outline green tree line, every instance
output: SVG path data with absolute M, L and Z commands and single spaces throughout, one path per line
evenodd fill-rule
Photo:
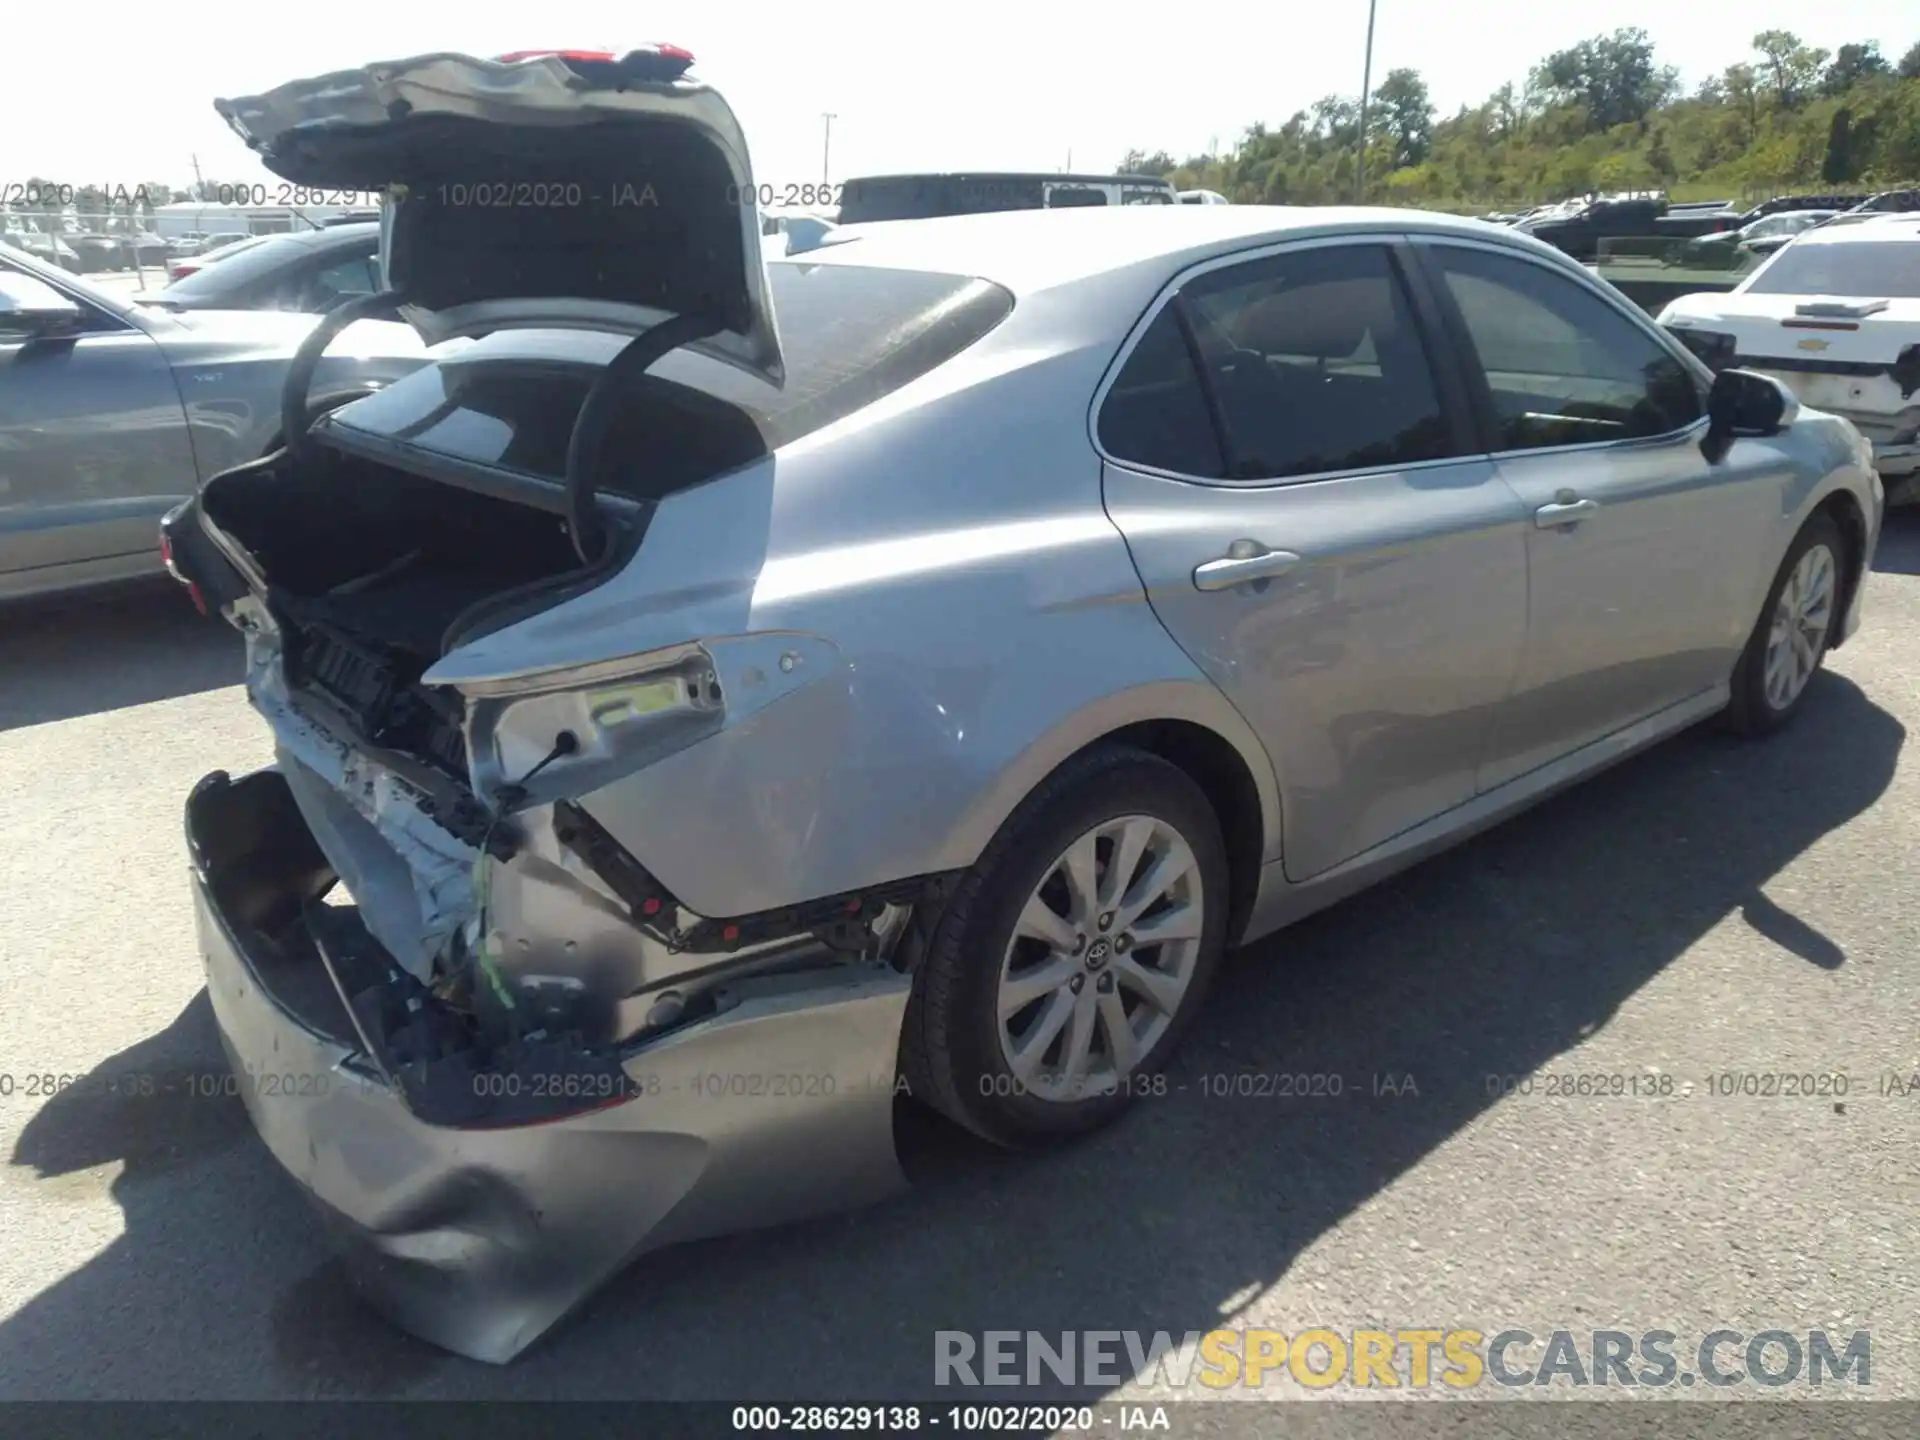
M 1660 65 L 1644 29 L 1620 29 L 1552 54 L 1533 67 L 1524 86 L 1504 85 L 1482 103 L 1438 119 L 1423 77 L 1411 68 L 1389 70 L 1371 96 L 1366 117 L 1366 202 L 1463 209 L 1545 202 L 1585 193 L 1660 188 L 1676 198 L 1745 198 L 1792 189 L 1881 189 L 1920 183 L 1920 41 L 1893 61 L 1872 41 L 1846 44 L 1830 54 L 1781 29 L 1754 35 L 1750 55 L 1688 92 L 1672 67 Z M 1237 203 L 1300 204 L 1351 202 L 1358 194 L 1361 118 L 1357 98 L 1329 94 L 1275 128 L 1253 124 L 1228 154 L 1176 158 L 1165 152 L 1129 152 L 1121 169 L 1167 176 L 1181 189 L 1214 189 Z

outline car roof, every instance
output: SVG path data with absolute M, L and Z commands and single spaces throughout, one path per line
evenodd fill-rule
M 1807 231 L 1795 239 L 1795 245 L 1836 244 L 1854 244 L 1878 242 L 1900 243 L 1920 241 L 1920 212 L 1888 212 L 1864 221 L 1843 226 L 1827 226 Z
M 332 225 L 306 230 L 284 232 L 263 238 L 286 242 L 296 242 L 313 247 L 332 245 L 349 245 L 371 236 L 377 237 L 380 229 L 378 222 L 359 221 L 344 224 Z
M 1259 244 L 1329 234 L 1416 232 L 1453 235 L 1555 257 L 1561 253 L 1530 237 L 1471 218 L 1424 211 L 1368 207 L 1191 206 L 1173 205 L 1003 211 L 923 219 L 871 222 L 840 226 L 823 246 L 785 263 L 832 263 L 972 275 L 998 283 L 1017 294 L 1034 292 L 1151 262 L 1161 262 L 1169 270 Z

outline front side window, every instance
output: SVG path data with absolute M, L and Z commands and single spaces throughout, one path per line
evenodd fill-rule
M 1434 250 L 1446 288 L 1459 311 L 1489 388 L 1499 450 L 1515 450 L 1652 437 L 1684 429 L 1704 413 L 1701 393 L 1689 369 L 1650 334 L 1579 283 L 1532 262 L 1461 247 L 1439 246 Z
M 128 326 L 96 298 L 97 294 L 85 281 L 63 274 L 58 280 L 36 274 L 25 266 L 14 266 L 0 258 L 0 296 L 6 296 L 6 303 L 0 303 L 0 314 L 16 308 L 15 294 L 25 299 L 35 292 L 26 284 L 31 281 L 33 287 L 43 286 L 76 305 L 80 312 L 79 317 L 63 332 L 70 335 L 124 330 Z

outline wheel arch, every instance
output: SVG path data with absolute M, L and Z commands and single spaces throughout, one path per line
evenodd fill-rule
M 1059 725 L 1032 745 L 975 807 L 954 839 L 971 864 L 1022 803 L 1063 767 L 1099 748 L 1122 746 L 1144 750 L 1180 768 L 1203 790 L 1219 821 L 1229 866 L 1229 943 L 1236 943 L 1248 919 L 1264 865 L 1276 856 L 1282 833 L 1282 804 L 1277 778 L 1265 749 L 1248 724 L 1217 689 L 1203 682 L 1160 682 L 1125 691 Z
M 1847 615 L 1864 576 L 1868 560 L 1868 523 L 1862 506 L 1850 490 L 1842 488 L 1832 492 L 1811 511 L 1808 520 L 1823 514 L 1834 520 L 1840 530 L 1848 551 L 1844 561 L 1840 592 L 1836 598 L 1835 613 L 1836 619 L 1829 645 L 1829 650 L 1841 648 L 1847 638 L 1839 618 Z

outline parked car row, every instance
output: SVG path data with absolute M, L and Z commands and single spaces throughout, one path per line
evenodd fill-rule
M 1583 198 L 1540 207 L 1513 215 L 1493 214 L 1483 218 L 1533 235 L 1582 261 L 1595 261 L 1605 240 L 1656 237 L 1723 244 L 1718 237 L 1736 234 L 1773 241 L 1767 247 L 1748 246 L 1748 253 L 1766 253 L 1785 241 L 1772 239 L 1781 229 L 1759 230 L 1760 225 L 1791 215 L 1818 214 L 1824 218 L 1809 223 L 1825 223 L 1839 217 L 1908 212 L 1920 209 L 1920 190 L 1906 189 L 1867 194 L 1781 195 L 1741 211 L 1728 202 L 1673 205 L 1659 192 Z M 1697 253 L 1690 244 L 1683 253 L 1719 254 L 1713 245 Z M 1733 242 L 1729 253 L 1740 248 L 1740 242 Z
M 317 189 L 410 188 L 391 214 L 381 287 L 314 321 L 271 315 L 282 398 L 194 402 L 187 425 L 269 410 L 298 418 L 263 459 L 236 437 L 161 527 L 169 568 L 247 641 L 249 697 L 275 738 L 273 769 L 207 776 L 187 800 L 186 829 L 212 1009 L 237 1066 L 326 1078 L 247 1097 L 265 1145 L 324 1209 L 364 1293 L 406 1329 L 470 1357 L 509 1360 L 641 1252 L 867 1200 L 901 1184 L 892 1125 L 899 1090 L 998 1144 L 1043 1146 L 1114 1121 L 1172 1058 L 1228 945 L 1260 937 L 1699 720 L 1761 736 L 1792 722 L 1826 653 L 1856 630 L 1884 501 L 1860 430 L 1765 376 L 1709 364 L 1577 263 L 1528 234 L 1420 212 L 1122 203 L 1130 177 L 1046 179 L 1103 201 L 991 205 L 979 176 L 849 184 L 839 229 L 792 257 L 767 244 L 743 132 L 682 49 L 438 56 L 300 80 L 218 108 L 275 175 Z M 397 303 L 428 350 L 378 388 L 308 423 L 307 371 L 336 334 Z M 244 317 L 128 308 L 105 333 L 32 321 L 24 294 L 13 324 L 50 373 L 118 347 L 177 370 L 179 339 Z M 434 203 L 439 183 L 626 174 L 650 156 L 661 205 L 458 210 Z M 75 425 L 43 473 L 93 464 L 122 438 Z M 321 386 L 378 382 L 349 364 Z
M 154 538 L 160 517 L 216 473 L 276 451 L 284 439 L 280 389 L 296 350 L 318 322 L 314 315 L 205 311 L 139 304 L 21 252 L 0 248 L 0 599 L 44 596 L 161 573 Z M 312 389 L 318 407 L 358 397 L 422 363 L 426 347 L 407 325 L 369 321 L 355 332 L 351 351 L 323 360 Z

